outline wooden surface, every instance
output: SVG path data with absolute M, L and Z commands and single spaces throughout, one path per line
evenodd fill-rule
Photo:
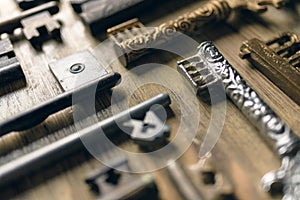
M 300 107 L 296 104 L 247 62 L 238 57 L 239 50 L 242 41 L 255 37 L 265 40 L 283 31 L 293 31 L 300 36 L 300 5 L 293 9 L 276 10 L 272 9 L 258 17 L 245 12 L 233 17 L 228 23 L 220 23 L 204 28 L 201 34 L 192 37 L 197 41 L 212 40 L 228 60 L 265 101 L 296 133 L 300 135 Z M 27 86 L 16 91 L 8 93 L 2 91 L 0 99 L 0 120 L 3 121 L 16 114 L 46 100 L 50 99 L 63 92 L 48 68 L 48 63 L 85 49 L 94 49 L 100 41 L 93 38 L 73 11 L 67 0 L 61 0 L 61 10 L 57 17 L 63 22 L 62 34 L 63 44 L 49 42 L 44 45 L 43 52 L 36 52 L 28 42 L 24 40 L 14 43 L 15 51 L 23 69 L 27 80 Z M 238 199 L 272 199 L 268 194 L 262 191 L 260 182 L 261 178 L 265 173 L 278 168 L 280 164 L 279 158 L 273 153 L 272 149 L 243 115 L 229 100 L 227 104 L 225 125 L 220 138 L 212 153 L 219 167 L 233 183 Z M 1 191 L 0 199 L 14 198 L 19 199 L 94 199 L 95 197 L 84 182 L 86 175 L 89 171 L 98 167 L 100 163 L 85 152 L 67 158 L 23 179 Z M 39 148 L 76 131 L 72 118 L 72 109 L 68 108 L 50 117 L 40 125 L 27 131 L 12 133 L 0 138 L 0 164 L 5 163 L 12 159 Z M 154 26 L 174 17 L 197 8 L 203 2 L 190 0 L 185 2 L 175 3 L 166 3 L 165 7 L 159 6 L 151 12 L 141 13 L 140 20 L 149 26 Z M 178 193 L 166 174 L 166 169 L 154 172 L 160 192 L 161 199 L 181 199 Z M 169 91 L 161 86 L 151 84 L 137 90 L 131 98 L 131 106 L 164 91 Z M 199 111 L 201 118 L 197 139 L 198 144 L 204 137 L 210 117 L 210 107 L 200 101 Z M 147 61 L 161 63 L 176 69 L 176 61 L 182 59 L 173 55 L 165 54 L 153 54 L 145 57 L 143 61 Z M 18 6 L 11 0 L 0 0 L 0 18 L 4 19 L 18 12 Z M 174 94 L 171 94 L 173 102 L 171 108 L 175 115 L 167 121 L 172 128 L 173 137 L 176 132 L 177 125 L 180 120 L 180 110 Z M 195 149 L 191 148 L 179 159 L 186 165 L 195 163 L 197 159 Z M 110 107 L 98 111 L 99 120 L 104 119 L 111 115 Z M 124 81 L 116 89 L 124 92 L 135 84 Z M 124 75 L 128 71 L 118 63 L 114 63 L 112 69 Z M 109 94 L 99 98 L 100 107 L 109 101 Z M 132 143 L 123 144 L 129 148 L 135 148 Z M 196 50 L 190 48 L 191 54 Z M 176 81 L 170 83 L 176 85 Z

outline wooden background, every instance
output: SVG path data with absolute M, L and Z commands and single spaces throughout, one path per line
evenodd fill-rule
M 266 40 L 283 31 L 293 31 L 300 35 L 300 6 L 295 3 L 294 7 L 278 10 L 271 8 L 265 13 L 259 16 L 255 16 L 249 13 L 241 13 L 225 23 L 220 23 L 204 28 L 201 34 L 192 37 L 197 41 L 212 40 L 228 60 L 265 101 L 296 133 L 300 135 L 300 107 L 290 99 L 259 72 L 252 68 L 248 62 L 239 58 L 238 54 L 242 41 L 255 37 Z M 94 49 L 101 41 L 92 37 L 70 6 L 67 0 L 61 0 L 60 12 L 57 16 L 63 23 L 62 34 L 63 44 L 48 42 L 44 45 L 42 52 L 36 52 L 30 44 L 25 40 L 14 43 L 15 51 L 23 69 L 27 80 L 27 86 L 16 91 L 12 92 L 1 91 L 0 104 L 0 120 L 4 121 L 10 117 L 37 104 L 54 97 L 63 92 L 48 68 L 48 63 L 85 49 Z M 255 129 L 232 103 L 228 100 L 227 104 L 226 119 L 222 134 L 212 154 L 216 161 L 219 168 L 228 176 L 235 188 L 235 192 L 238 199 L 273 199 L 262 190 L 260 180 L 265 173 L 278 168 L 280 164 L 280 160 Z M 85 184 L 84 180 L 89 171 L 98 167 L 100 163 L 85 152 L 83 152 L 46 168 L 19 181 L 0 192 L 0 199 L 12 198 L 21 199 L 95 199 L 94 195 Z M 50 117 L 40 125 L 24 132 L 15 132 L 0 138 L 0 165 L 29 152 L 41 147 L 76 131 L 72 118 L 72 109 L 68 108 Z M 140 14 L 140 20 L 148 26 L 154 26 L 179 15 L 194 10 L 204 2 L 189 0 L 168 2 L 150 11 Z M 160 192 L 161 199 L 181 199 L 174 186 L 166 174 L 166 170 L 162 169 L 154 173 Z M 131 98 L 132 105 L 147 99 L 167 89 L 154 84 L 139 88 Z M 200 144 L 206 132 L 207 126 L 210 119 L 210 107 L 200 101 L 199 110 L 201 117 L 197 140 Z M 165 54 L 152 54 L 145 57 L 143 61 L 158 62 L 176 69 L 176 61 L 182 59 L 173 55 Z M 0 18 L 4 19 L 20 11 L 13 0 L 0 0 Z M 177 125 L 180 120 L 180 111 L 175 97 L 171 93 L 173 102 L 171 107 L 175 115 L 168 122 L 172 128 L 172 135 L 176 133 Z M 195 163 L 197 158 L 194 149 L 190 148 L 180 159 L 186 165 Z M 98 111 L 99 120 L 109 117 L 111 113 L 109 107 Z M 135 84 L 123 82 L 116 89 L 124 92 Z M 114 63 L 112 69 L 122 74 L 128 71 L 118 63 Z M 99 105 L 106 105 L 109 100 L 109 94 L 99 98 Z M 134 148 L 132 144 L 128 141 L 129 148 Z M 191 54 L 196 50 L 190 48 Z M 175 81 L 169 84 L 176 85 Z

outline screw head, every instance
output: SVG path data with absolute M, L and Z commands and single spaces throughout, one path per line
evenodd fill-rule
M 81 63 L 77 63 L 73 65 L 70 67 L 70 72 L 74 74 L 80 73 L 81 72 L 85 69 L 85 65 Z

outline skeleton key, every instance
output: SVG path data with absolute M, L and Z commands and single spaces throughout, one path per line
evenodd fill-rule
M 88 137 L 94 139 L 102 131 L 104 132 L 106 136 L 113 136 L 120 132 L 119 124 L 121 124 L 130 121 L 130 116 L 134 119 L 140 119 L 144 118 L 145 114 L 156 105 L 160 105 L 164 107 L 168 107 L 171 103 L 170 96 L 166 93 L 162 93 L 124 111 L 118 114 L 77 132 L 57 141 L 25 155 L 0 166 L 0 188 L 14 181 L 23 176 L 33 172 L 52 163 L 56 162 L 67 157 L 72 154 L 85 149 L 81 139 L 83 137 Z M 41 113 L 40 111 L 37 115 Z
M 300 41 L 297 36 L 293 33 L 283 33 L 277 37 L 272 40 L 265 42 L 263 42 L 255 38 L 245 42 L 243 44 L 241 47 L 240 56 L 247 59 L 258 69 L 272 81 L 276 85 L 284 92 L 290 97 L 298 104 L 300 105 Z
M 21 9 L 26 10 L 34 7 L 47 2 L 52 1 L 54 0 L 15 0 L 18 4 Z M 55 0 L 58 1 L 60 0 Z
M 5 34 L 14 36 L 14 31 L 19 28 L 22 28 L 22 33 L 26 39 L 30 41 L 35 48 L 40 49 L 42 42 L 51 38 L 56 40 L 61 41 L 60 32 L 61 24 L 51 16 L 59 12 L 59 8 L 57 2 L 52 1 L 22 12 L 18 15 L 9 19 L 0 22 L 0 34 Z
M 137 59 L 148 52 L 147 48 L 154 48 L 166 43 L 176 36 L 176 32 L 181 32 L 186 34 L 190 34 L 198 31 L 205 24 L 221 20 L 225 20 L 229 17 L 231 13 L 241 9 L 245 10 L 249 10 L 257 13 L 262 12 L 266 10 L 266 5 L 271 5 L 277 8 L 279 8 L 289 1 L 287 0 L 212 0 L 203 5 L 199 8 L 194 11 L 190 12 L 178 17 L 177 19 L 164 23 L 153 29 L 142 34 L 135 35 L 130 32 L 130 28 L 126 29 L 127 33 L 125 32 L 121 33 L 126 35 L 127 39 L 120 42 L 116 43 L 119 52 L 123 52 L 125 54 L 119 59 L 125 67 L 131 62 Z M 114 37 L 108 32 L 110 38 Z
M 44 121 L 49 116 L 57 112 L 72 106 L 73 101 L 71 96 L 80 94 L 84 99 L 87 95 L 91 88 L 97 88 L 97 94 L 108 90 L 119 84 L 121 78 L 120 74 L 113 72 L 108 72 L 96 59 L 89 51 L 84 51 L 62 59 L 50 64 L 50 68 L 54 74 L 59 74 L 55 77 L 60 81 L 62 88 L 66 91 L 52 99 L 42 103 L 26 111 L 18 113 L 17 115 L 3 122 L 0 122 L 0 136 L 7 134 L 13 131 L 23 131 L 33 127 Z
M 227 95 L 231 100 L 245 115 L 257 128 L 264 136 L 270 139 L 273 143 L 277 153 L 282 159 L 282 166 L 280 170 L 266 175 L 263 179 L 264 189 L 271 189 L 273 184 L 277 181 L 283 184 L 284 199 L 290 199 L 294 200 L 299 199 L 300 172 L 298 163 L 300 162 L 300 156 L 299 145 L 300 139 L 274 112 L 258 95 L 252 88 L 250 88 L 239 74 L 228 62 L 218 50 L 211 42 L 203 42 L 199 47 L 198 53 L 192 57 L 179 62 L 178 64 L 180 70 L 188 70 L 191 68 L 199 72 L 195 77 L 189 73 L 185 73 L 186 78 L 190 80 L 203 79 L 202 86 L 209 85 L 211 80 L 201 71 L 204 68 L 212 74 L 223 83 Z

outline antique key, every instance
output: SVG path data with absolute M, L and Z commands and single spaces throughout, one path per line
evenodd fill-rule
M 95 139 L 102 131 L 107 136 L 113 136 L 120 132 L 119 124 L 122 124 L 130 121 L 130 115 L 132 119 L 140 120 L 143 119 L 148 112 L 151 111 L 154 105 L 160 105 L 164 107 L 168 107 L 171 103 L 171 100 L 168 94 L 164 93 L 151 98 L 116 115 L 106 119 L 102 121 L 79 131 L 64 138 L 39 149 L 9 162 L 1 166 L 0 167 L 0 188 L 16 180 L 22 176 L 26 175 L 39 169 L 51 163 L 59 161 L 59 160 L 67 157 L 72 154 L 85 149 L 83 144 L 81 138 L 86 137 Z M 162 137 L 161 132 L 157 132 L 156 135 Z M 153 132 L 149 135 L 148 133 L 149 138 L 152 138 Z M 41 114 L 42 112 L 37 113 Z M 155 143 L 155 139 L 153 142 Z
M 34 7 L 47 2 L 52 1 L 54 0 L 15 0 L 16 2 L 17 4 L 18 2 L 19 7 L 23 9 L 24 10 L 26 10 Z M 58 1 L 60 0 L 55 0 Z
M 190 12 L 178 17 L 177 19 L 164 23 L 153 29 L 142 33 L 143 34 L 136 34 L 135 32 L 131 32 L 131 28 L 128 26 L 122 34 L 127 38 L 121 41 L 116 43 L 117 51 L 123 53 L 119 60 L 126 66 L 131 62 L 137 59 L 143 55 L 150 49 L 146 48 L 157 48 L 161 45 L 165 44 L 169 41 L 176 36 L 176 32 L 181 32 L 186 34 L 190 34 L 198 31 L 205 24 L 221 20 L 225 20 L 235 11 L 242 9 L 252 11 L 257 13 L 262 12 L 266 10 L 266 5 L 271 5 L 277 8 L 279 8 L 289 1 L 287 0 L 212 0 L 203 5 L 199 8 L 192 12 Z M 110 38 L 114 37 L 109 31 L 108 33 Z
M 110 161 L 110 167 L 102 166 L 91 173 L 85 181 L 90 187 L 97 195 L 99 199 L 103 200 L 116 199 L 120 200 L 137 199 L 153 200 L 158 199 L 158 190 L 154 178 L 151 174 L 145 174 L 141 175 L 137 174 L 123 172 L 117 169 L 127 170 L 130 169 L 130 164 L 126 158 L 122 156 L 118 156 Z
M 19 28 L 22 28 L 22 33 L 25 38 L 30 41 L 35 48 L 40 49 L 43 41 L 50 39 L 48 38 L 54 39 L 61 42 L 60 32 L 61 24 L 51 16 L 59 12 L 58 2 L 50 1 L 52 2 L 46 3 L 28 10 L 22 12 L 18 15 L 9 19 L 0 22 L 0 34 L 6 34 L 14 36 L 14 31 Z
M 300 41 L 298 37 L 293 33 L 282 33 L 277 37 L 269 41 L 265 42 L 259 40 L 255 38 L 245 42 L 241 45 L 240 57 L 248 59 L 251 63 L 272 81 L 276 85 L 284 92 L 290 97 L 298 104 L 300 105 Z
M 8 39 L 0 40 L 0 87 L 2 87 L 17 81 L 20 80 L 24 80 L 25 83 L 25 76 L 18 60 L 15 55 L 13 47 L 10 40 L 7 38 Z
M 33 127 L 44 121 L 49 116 L 72 105 L 72 96 L 80 94 L 81 98 L 85 98 L 86 92 L 97 85 L 97 94 L 106 91 L 119 84 L 121 78 L 120 74 L 113 72 L 108 72 L 93 56 L 90 52 L 84 51 L 62 59 L 50 64 L 52 70 L 59 69 L 55 72 L 60 72 L 59 80 L 68 80 L 62 86 L 65 92 L 52 99 L 34 107 L 31 109 L 20 113 L 16 116 L 12 118 L 0 123 L 0 136 L 7 134 L 13 131 L 22 131 Z
M 275 182 L 280 182 L 283 186 L 284 199 L 291 199 L 295 200 L 300 198 L 298 190 L 300 183 L 300 172 L 298 163 L 300 162 L 300 156 L 299 145 L 300 139 L 275 113 L 258 95 L 252 88 L 250 88 L 239 74 L 228 62 L 218 50 L 211 42 L 203 42 L 199 47 L 198 53 L 192 57 L 179 62 L 178 65 L 180 70 L 188 70 L 192 68 L 200 73 L 195 76 L 189 73 L 185 73 L 186 78 L 189 80 L 203 79 L 201 86 L 205 87 L 207 85 L 212 81 L 200 70 L 204 69 L 211 72 L 218 80 L 222 81 L 227 95 L 231 100 L 245 115 L 257 128 L 264 136 L 270 139 L 273 143 L 277 153 L 282 159 L 282 168 L 277 172 L 271 173 L 265 176 L 263 179 L 264 188 L 269 190 Z

